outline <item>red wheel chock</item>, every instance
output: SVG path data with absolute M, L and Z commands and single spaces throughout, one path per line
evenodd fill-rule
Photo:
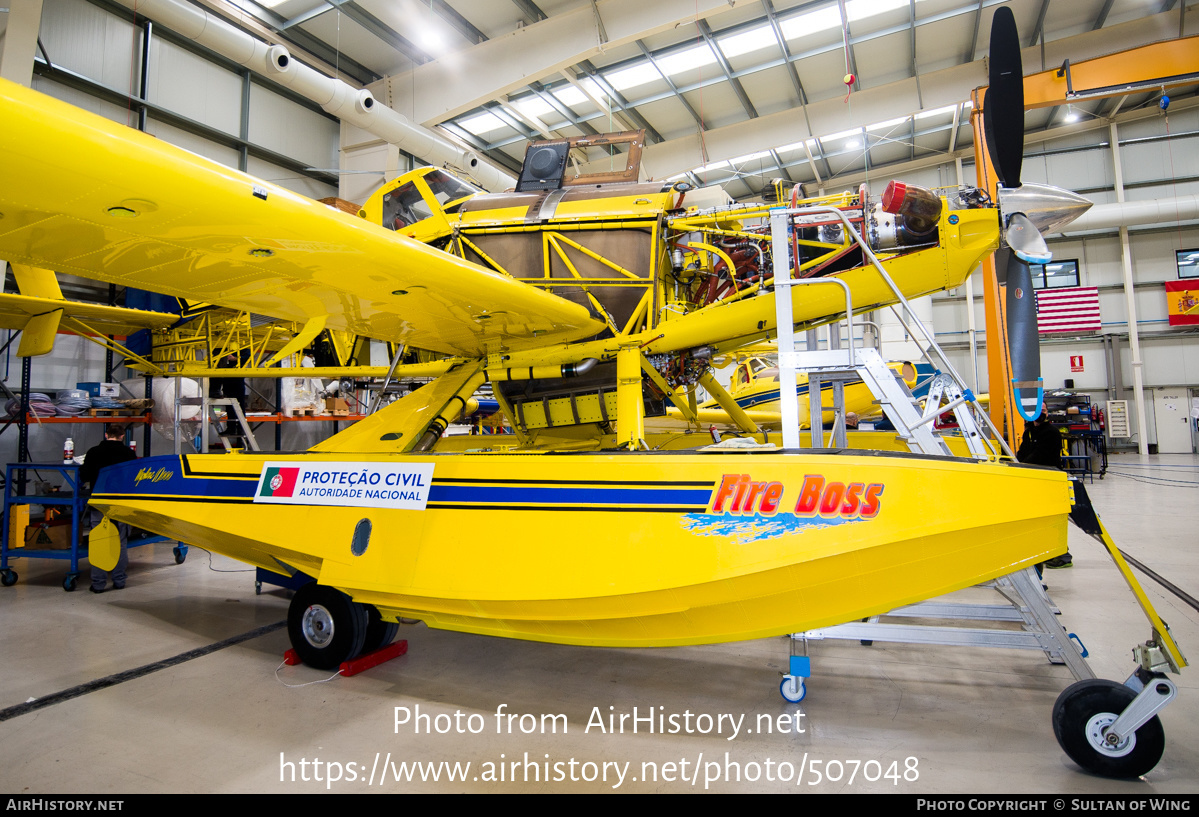
M 408 640 L 400 640 L 379 649 L 371 653 L 359 656 L 351 661 L 343 662 L 340 666 L 340 675 L 350 677 L 403 655 L 408 651 Z
M 339 668 L 339 673 L 345 677 L 351 677 L 369 669 L 406 654 L 408 650 L 408 640 L 400 640 L 379 649 L 373 652 L 342 663 Z M 295 666 L 303 663 L 294 649 L 288 649 L 284 655 L 283 661 L 288 666 Z

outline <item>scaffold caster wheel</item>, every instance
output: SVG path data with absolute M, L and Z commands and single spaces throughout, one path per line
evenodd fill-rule
M 177 546 L 172 549 L 176 565 L 184 563 L 187 553 L 186 549 Z
M 1083 769 L 1097 775 L 1116 778 L 1133 778 L 1147 773 L 1155 767 L 1164 752 L 1164 730 L 1156 715 L 1123 741 L 1112 743 L 1105 736 L 1107 730 L 1137 695 L 1129 687 L 1109 680 L 1091 679 L 1075 683 L 1062 692 L 1054 706 L 1052 719 L 1055 735 L 1063 751 Z
M 13 569 L 5 568 L 0 573 L 0 584 L 6 587 L 12 586 L 18 581 L 18 574 Z
M 62 585 L 64 590 L 68 592 L 73 592 L 77 587 L 78 574 L 74 573 L 69 573 L 64 579 Z
M 780 686 L 780 693 L 785 700 L 792 703 L 800 703 L 806 696 L 806 686 L 803 680 L 795 676 L 784 676 Z

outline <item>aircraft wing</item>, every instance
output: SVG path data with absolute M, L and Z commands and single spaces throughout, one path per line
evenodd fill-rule
M 604 324 L 583 307 L 178 148 L 137 131 L 7 81 L 0 82 L 0 259 L 253 312 L 451 354 L 475 356 L 585 338 L 602 331 Z
M 41 354 L 49 351 L 53 344 L 53 335 L 60 331 L 69 331 L 81 334 L 124 336 L 142 329 L 156 329 L 169 327 L 178 320 L 178 316 L 155 312 L 42 297 L 0 293 L 0 329 L 20 329 L 30 331 L 49 329 L 48 348 L 43 337 L 34 347 L 26 347 L 23 340 L 20 356 L 24 356 L 27 348 L 44 348 L 45 352 L 37 351 L 31 354 Z M 43 319 L 56 314 L 61 321 Z

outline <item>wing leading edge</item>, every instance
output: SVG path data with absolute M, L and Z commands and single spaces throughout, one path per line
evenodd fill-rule
M 581 306 L 450 255 L 34 91 L 0 79 L 0 164 L 0 258 L 119 284 L 303 322 L 325 317 L 329 327 L 446 353 L 475 356 L 585 338 L 601 332 L 604 325 Z

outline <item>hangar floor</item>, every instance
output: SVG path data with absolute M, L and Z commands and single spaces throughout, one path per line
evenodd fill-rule
M 254 593 L 253 576 L 237 563 L 196 549 L 177 567 L 166 544 L 134 550 L 128 588 L 118 593 L 62 592 L 63 563 L 18 560 L 19 584 L 0 590 L 0 789 L 13 793 L 480 791 L 484 792 L 777 791 L 948 793 L 1145 794 L 1195 792 L 1199 769 L 1199 669 L 1177 675 L 1180 697 L 1163 712 L 1166 752 L 1156 769 L 1140 780 L 1114 781 L 1086 775 L 1065 756 L 1054 740 L 1049 716 L 1057 696 L 1073 678 L 1036 652 L 826 642 L 815 644 L 808 698 L 800 705 L 785 704 L 776 690 L 789 652 L 785 639 L 642 651 L 564 647 L 402 627 L 411 649 L 400 659 L 349 679 L 279 663 L 288 637 L 270 626 L 286 618 L 287 598 L 282 591 Z M 1113 457 L 1110 476 L 1087 487 L 1101 516 L 1120 547 L 1192 595 L 1199 596 L 1199 456 Z M 1046 580 L 1066 627 L 1085 640 L 1096 675 L 1120 681 L 1133 669 L 1129 650 L 1149 629 L 1101 545 L 1071 528 L 1074 568 L 1047 572 Z M 1183 649 L 1199 660 L 1199 611 L 1137 574 Z M 268 631 L 191 658 L 185 654 L 261 629 Z M 635 710 L 666 717 L 652 729 L 626 718 Z M 33 698 L 58 701 L 30 711 L 20 707 Z M 462 781 L 448 775 L 470 763 Z M 163 662 L 154 672 L 129 672 Z M 70 688 L 81 694 L 50 698 Z

